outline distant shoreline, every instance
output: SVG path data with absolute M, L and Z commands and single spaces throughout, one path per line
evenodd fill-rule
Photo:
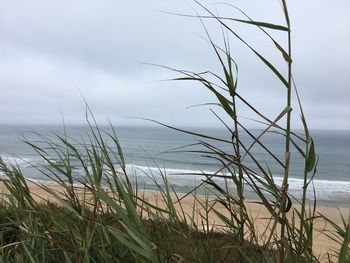
M 50 123 L 46 124 L 40 123 L 0 123 L 0 128 L 31 128 L 35 127 L 40 128 L 44 128 L 50 130 L 53 128 L 60 130 L 64 130 L 64 127 L 73 128 L 85 128 L 89 129 L 89 126 L 84 122 L 80 123 L 70 123 L 66 124 L 60 123 Z M 124 124 L 112 123 L 113 127 L 117 129 L 128 129 L 132 128 L 139 129 L 137 128 L 144 129 L 169 129 L 160 125 L 149 122 L 145 122 L 148 124 Z M 172 125 L 180 129 L 197 130 L 226 130 L 226 127 L 208 126 L 185 126 L 174 124 Z M 310 132 L 326 132 L 324 133 L 333 132 L 346 133 L 350 134 L 350 129 L 310 129 Z M 111 127 L 109 123 L 102 123 L 106 121 L 104 118 L 99 126 L 100 129 L 107 129 Z M 304 131 L 302 127 L 294 129 L 294 132 L 299 133 L 303 133 Z M 262 127 L 251 127 L 250 130 L 261 131 Z

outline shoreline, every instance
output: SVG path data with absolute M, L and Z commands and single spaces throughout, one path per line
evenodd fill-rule
M 350 212 L 350 192 L 347 200 L 322 200 L 316 199 L 317 207 L 335 208 L 344 209 L 348 209 Z M 29 182 L 34 185 L 37 184 L 41 184 L 49 186 L 51 185 L 53 186 L 58 184 L 54 181 L 42 179 L 38 179 L 26 178 L 27 182 Z M 251 191 L 247 190 L 246 202 L 253 202 L 258 200 L 252 196 L 256 194 Z M 155 185 L 153 187 L 148 185 L 148 188 L 142 188 L 147 184 L 139 184 L 138 186 L 148 192 L 158 192 Z M 185 187 L 175 186 L 174 188 L 177 194 L 184 195 L 188 193 L 185 189 Z M 298 205 L 300 200 L 293 195 L 292 201 L 294 205 Z M 73 184 L 78 188 L 83 186 L 83 184 L 77 183 Z M 312 199 L 306 199 L 307 203 L 310 204 L 315 201 Z M 171 185 L 171 180 L 174 178 L 169 177 L 169 182 Z M 202 196 L 205 194 L 197 193 L 198 196 Z M 0 182 L 5 179 L 0 177 Z M 209 196 L 215 196 L 211 195 L 209 192 Z

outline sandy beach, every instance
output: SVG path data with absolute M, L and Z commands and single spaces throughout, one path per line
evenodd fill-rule
M 314 233 L 314 249 L 315 255 L 319 256 L 320 262 L 328 262 L 326 252 L 332 253 L 331 250 L 339 250 L 339 245 L 335 242 L 320 232 L 325 229 L 332 230 L 332 229 L 321 217 L 314 220 L 314 227 L 316 230 Z M 247 201 L 246 205 L 254 220 L 257 231 L 261 236 L 259 237 L 263 240 L 267 237 L 266 236 L 261 235 L 265 231 L 266 227 L 270 221 L 270 213 L 261 205 L 253 201 Z M 349 209 L 342 207 L 339 208 L 321 205 L 317 207 L 317 214 L 320 213 L 339 225 L 342 225 L 340 213 L 347 219 L 349 214 Z M 193 209 L 193 205 L 194 203 L 197 214 L 197 223 L 200 224 L 200 215 L 203 214 L 204 209 L 199 204 L 199 202 L 194 202 L 194 197 L 188 196 L 181 200 L 181 206 L 186 213 L 191 214 Z M 159 193 L 153 192 L 146 192 L 145 197 L 152 203 L 156 203 L 159 207 L 166 207 L 158 197 Z M 216 215 L 210 214 L 211 226 L 219 231 L 223 229 L 222 223 Z M 221 205 L 216 205 L 215 209 L 228 216 L 227 210 Z M 180 205 L 176 204 L 177 209 L 180 209 Z M 291 212 L 286 217 L 291 218 Z M 199 200 L 202 196 L 198 196 Z
M 326 224 L 322 218 L 318 218 L 314 221 L 315 223 L 314 228 L 316 229 L 314 237 L 314 249 L 315 255 L 319 255 L 321 262 L 326 260 L 326 253 L 339 247 L 336 243 L 322 233 L 321 230 L 326 229 L 331 230 L 330 226 Z M 270 215 L 266 209 L 261 205 L 258 204 L 253 201 L 247 201 L 246 203 L 247 207 L 253 218 L 258 232 L 262 241 L 265 237 L 262 234 L 266 228 L 266 226 L 270 220 Z M 199 201 L 195 201 L 193 196 L 185 196 L 180 194 L 179 197 L 182 198 L 180 203 L 183 211 L 190 216 L 195 208 L 196 214 L 195 220 L 197 224 L 201 226 L 201 216 L 204 210 L 200 205 Z M 349 213 L 349 209 L 343 207 L 317 206 L 317 212 L 322 214 L 338 224 L 342 225 L 340 214 L 341 212 L 345 218 L 348 218 Z M 53 197 L 39 185 L 32 183 L 28 183 L 31 192 L 37 202 L 46 202 L 48 201 L 55 202 Z M 161 198 L 159 198 L 160 194 L 159 192 L 144 191 L 146 192 L 140 193 L 147 201 L 160 207 L 165 207 L 165 205 Z M 211 227 L 218 231 L 224 231 L 224 227 L 217 216 L 212 213 L 210 216 L 210 227 Z M 214 209 L 228 216 L 227 210 L 221 205 L 216 204 Z M 53 190 L 60 192 L 62 188 L 53 182 L 52 184 L 44 184 L 49 187 Z M 180 211 L 180 205 L 174 194 L 173 200 L 178 211 Z M 6 193 L 6 189 L 2 182 L 0 183 L 0 191 L 2 194 Z M 81 189 L 77 188 L 77 192 L 80 194 L 84 193 Z M 204 196 L 197 196 L 198 200 L 203 200 Z M 214 200 L 209 198 L 209 204 Z M 289 212 L 288 216 L 290 219 L 291 215 Z

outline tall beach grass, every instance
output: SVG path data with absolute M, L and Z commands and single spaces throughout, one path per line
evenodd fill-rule
M 159 124 L 171 129 L 196 136 L 199 140 L 181 149 L 217 161 L 217 171 L 212 173 L 203 172 L 200 186 L 205 189 L 205 195 L 198 195 L 195 187 L 190 193 L 177 193 L 169 183 L 165 171 L 159 167 L 160 183 L 149 170 L 148 175 L 157 187 L 157 192 L 150 193 L 140 188 L 135 177 L 128 173 L 122 149 L 113 126 L 106 130 L 100 129 L 87 105 L 88 142 L 81 142 L 71 139 L 68 134 L 55 134 L 55 140 L 38 135 L 39 141 L 22 140 L 46 162 L 46 166 L 34 166 L 40 174 L 49 179 L 52 183 L 48 184 L 29 182 L 19 166 L 0 160 L 2 196 L 0 204 L 0 261 L 5 262 L 321 262 L 350 262 L 350 221 L 344 215 L 340 215 L 342 224 L 338 224 L 326 216 L 317 212 L 316 195 L 310 203 L 305 195 L 309 189 L 313 190 L 313 179 L 316 175 L 317 157 L 314 144 L 293 78 L 292 69 L 291 23 L 286 0 L 280 1 L 286 24 L 282 25 L 254 20 L 238 8 L 228 4 L 227 7 L 240 11 L 245 19 L 219 16 L 198 1 L 194 0 L 197 12 L 193 15 L 182 15 L 201 21 L 209 44 L 220 65 L 217 72 L 197 72 L 161 66 L 178 74 L 174 81 L 191 81 L 198 82 L 213 94 L 214 99 L 212 112 L 230 135 L 225 139 L 173 127 L 163 123 Z M 280 82 L 281 89 L 285 90 L 285 105 L 276 116 L 268 116 L 241 95 L 238 80 L 238 66 L 229 45 L 234 41 L 239 42 L 254 54 Z M 259 29 L 278 50 L 286 68 L 281 70 L 236 32 L 231 23 L 242 24 Z M 292 146 L 302 158 L 304 165 L 304 182 L 301 200 L 294 198 L 288 190 Z M 328 227 L 319 233 L 338 245 L 338 250 L 324 251 L 322 259 L 315 251 L 314 242 L 316 230 L 314 226 L 316 220 L 322 220 Z M 260 147 L 283 172 L 283 182 L 279 186 L 274 180 L 274 175 L 267 164 L 258 160 L 252 151 L 253 147 Z M 245 105 L 264 127 L 258 135 L 244 125 L 239 113 L 241 104 Z M 263 142 L 264 135 L 273 132 L 285 139 L 283 159 Z M 252 213 L 246 195 L 246 186 L 254 191 L 257 199 L 253 202 L 266 212 L 265 224 L 258 226 L 257 219 Z M 217 23 L 223 30 L 223 43 L 215 43 L 206 27 L 207 23 Z M 299 116 L 304 128 L 303 135 L 294 131 L 291 124 L 292 112 Z M 276 32 L 286 34 L 286 48 L 273 37 Z M 228 152 L 220 147 L 220 143 L 229 144 L 232 150 Z M 251 143 L 241 140 L 243 135 L 251 138 Z M 192 203 L 190 208 L 184 206 L 189 197 Z M 292 109 L 293 101 L 297 102 L 298 108 Z M 225 184 L 219 184 L 217 178 L 224 179 Z M 286 76 L 280 72 L 287 72 Z

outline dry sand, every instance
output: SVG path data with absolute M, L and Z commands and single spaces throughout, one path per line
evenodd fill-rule
M 331 249 L 339 249 L 339 246 L 332 240 L 321 233 L 321 230 L 326 229 L 331 229 L 329 225 L 326 225 L 324 220 L 320 218 L 315 219 L 314 227 L 316 230 L 314 233 L 314 250 L 315 254 L 320 256 L 321 261 L 326 261 L 325 254 L 328 252 L 332 253 Z M 270 215 L 266 209 L 257 203 L 247 201 L 246 204 L 251 214 L 255 221 L 256 228 L 260 234 L 265 230 L 265 227 L 269 221 Z M 350 208 L 341 208 L 326 206 L 318 206 L 316 211 L 326 216 L 338 224 L 342 224 L 340 213 L 342 213 L 346 219 L 348 217 Z M 200 206 L 199 202 L 194 202 L 194 196 L 186 196 L 181 201 L 182 208 L 188 215 L 192 214 L 194 208 L 196 212 L 196 219 L 198 224 L 201 225 L 201 214 L 203 214 L 204 209 Z M 30 189 L 36 200 L 47 201 L 54 201 L 53 197 L 38 185 L 29 182 Z M 159 198 L 160 194 L 157 192 L 150 192 L 143 192 L 144 197 L 151 203 L 155 204 L 159 207 L 165 207 L 164 202 Z M 210 226 L 220 230 L 224 229 L 217 216 L 210 214 Z M 46 186 L 50 186 L 51 189 L 58 191 L 62 190 L 57 184 L 54 183 L 50 184 L 46 184 Z M 228 216 L 227 210 L 223 207 L 219 205 L 214 207 L 219 211 Z M 4 193 L 5 189 L 4 185 L 0 181 L 0 193 Z M 175 206 L 179 212 L 180 210 L 180 206 L 177 202 Z M 174 203 L 176 200 L 175 195 L 174 197 Z M 199 200 L 202 196 L 198 196 Z M 290 213 L 287 217 L 291 217 Z M 260 236 L 264 239 L 263 235 Z

